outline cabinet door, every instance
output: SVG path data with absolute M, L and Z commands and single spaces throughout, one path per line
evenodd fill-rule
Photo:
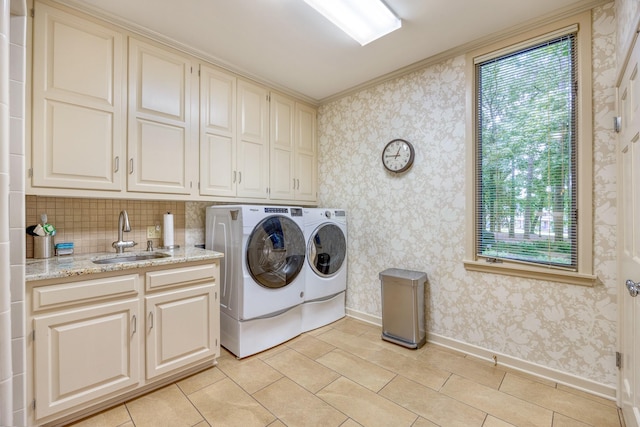
M 204 195 L 225 196 L 235 196 L 237 179 L 236 160 L 236 78 L 231 75 L 210 67 L 202 65 L 200 75 L 200 194 Z
M 296 103 L 295 116 L 295 150 L 294 175 L 296 180 L 295 193 L 296 200 L 311 201 L 317 201 L 317 113 L 315 109 L 300 103 Z
M 125 50 L 123 36 L 110 28 L 52 8 L 38 2 L 34 18 L 33 61 L 33 132 L 31 152 L 33 175 L 31 184 L 35 187 L 45 187 L 118 191 L 122 189 L 121 178 L 124 161 L 123 150 L 125 115 L 123 89 Z
M 146 297 L 146 375 L 148 380 L 189 364 L 213 358 L 219 356 L 219 307 L 216 286 L 212 284 L 202 286 L 176 290 Z
M 270 99 L 270 179 L 270 199 L 290 200 L 294 199 L 294 191 L 296 183 L 294 173 L 294 121 L 295 101 L 291 99 L 272 92 Z
M 33 320 L 35 330 L 34 353 L 34 386 L 36 402 L 36 418 L 41 418 L 71 408 L 129 387 L 134 388 L 139 381 L 139 340 L 138 330 L 142 323 L 137 319 L 138 309 L 138 299 L 92 306 L 86 308 L 64 311 L 53 314 L 36 316 Z
M 238 128 L 239 132 L 238 139 L 237 166 L 238 175 L 237 190 L 237 197 L 244 197 L 266 199 L 268 194 L 269 165 L 268 144 L 268 117 L 269 113 L 267 101 L 268 97 L 268 92 L 266 88 L 239 79 L 237 84 L 238 96 Z
M 193 139 L 191 79 L 192 69 L 189 59 L 171 51 L 131 38 L 129 42 L 129 110 L 128 141 L 128 190 L 157 193 L 190 194 L 193 180 L 192 172 L 196 169 L 192 166 L 197 149 Z

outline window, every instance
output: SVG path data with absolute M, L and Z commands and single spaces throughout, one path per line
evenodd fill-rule
M 466 267 L 470 269 L 582 284 L 592 284 L 591 199 L 591 133 L 590 24 L 573 21 L 557 25 L 469 56 L 468 76 L 471 80 L 471 115 L 468 147 L 472 164 L 468 197 L 472 215 L 468 225 L 469 237 Z
M 476 182 L 477 218 L 476 223 L 477 255 L 495 260 L 508 259 L 540 264 L 560 266 L 575 270 L 577 259 L 575 154 L 575 97 L 576 91 L 575 32 L 475 64 L 476 76 L 476 168 L 479 174 Z

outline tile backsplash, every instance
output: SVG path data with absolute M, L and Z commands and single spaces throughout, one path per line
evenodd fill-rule
M 162 244 L 162 238 L 147 239 L 147 226 L 163 225 L 163 214 L 167 212 L 174 214 L 174 244 L 185 247 L 185 202 L 107 199 L 68 198 L 56 197 L 26 196 L 26 227 L 40 223 L 41 214 L 47 213 L 48 222 L 56 227 L 55 242 L 74 242 L 75 253 L 114 252 L 111 244 L 118 238 L 118 219 L 120 211 L 127 210 L 132 232 L 124 234 L 124 240 L 133 240 L 139 244 L 133 250 L 145 250 L 147 240 L 152 240 L 154 248 Z M 33 258 L 33 237 L 26 235 L 26 258 Z

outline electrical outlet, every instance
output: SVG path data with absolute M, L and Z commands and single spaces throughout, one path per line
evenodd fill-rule
M 147 229 L 147 238 L 161 238 L 161 227 L 160 225 L 156 225 L 154 226 L 148 226 Z

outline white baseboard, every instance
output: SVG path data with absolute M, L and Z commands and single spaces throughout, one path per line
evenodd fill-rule
M 347 316 L 352 317 L 358 320 L 378 326 L 382 327 L 382 321 L 381 317 L 375 316 L 346 307 L 345 311 Z
M 616 388 L 567 373 L 530 362 L 501 353 L 490 350 L 436 334 L 427 332 L 427 342 L 455 350 L 487 361 L 494 362 L 493 355 L 497 356 L 498 364 L 531 375 L 558 383 L 614 401 L 616 400 Z M 378 326 L 382 326 L 382 318 L 348 308 L 346 308 L 346 312 L 347 316 Z
M 494 361 L 493 356 L 497 356 L 498 364 L 516 370 L 538 377 L 568 386 L 611 400 L 616 400 L 616 389 L 612 387 L 551 368 L 546 367 L 501 353 L 493 351 L 432 333 L 428 333 L 428 342 L 452 349 L 489 361 Z

